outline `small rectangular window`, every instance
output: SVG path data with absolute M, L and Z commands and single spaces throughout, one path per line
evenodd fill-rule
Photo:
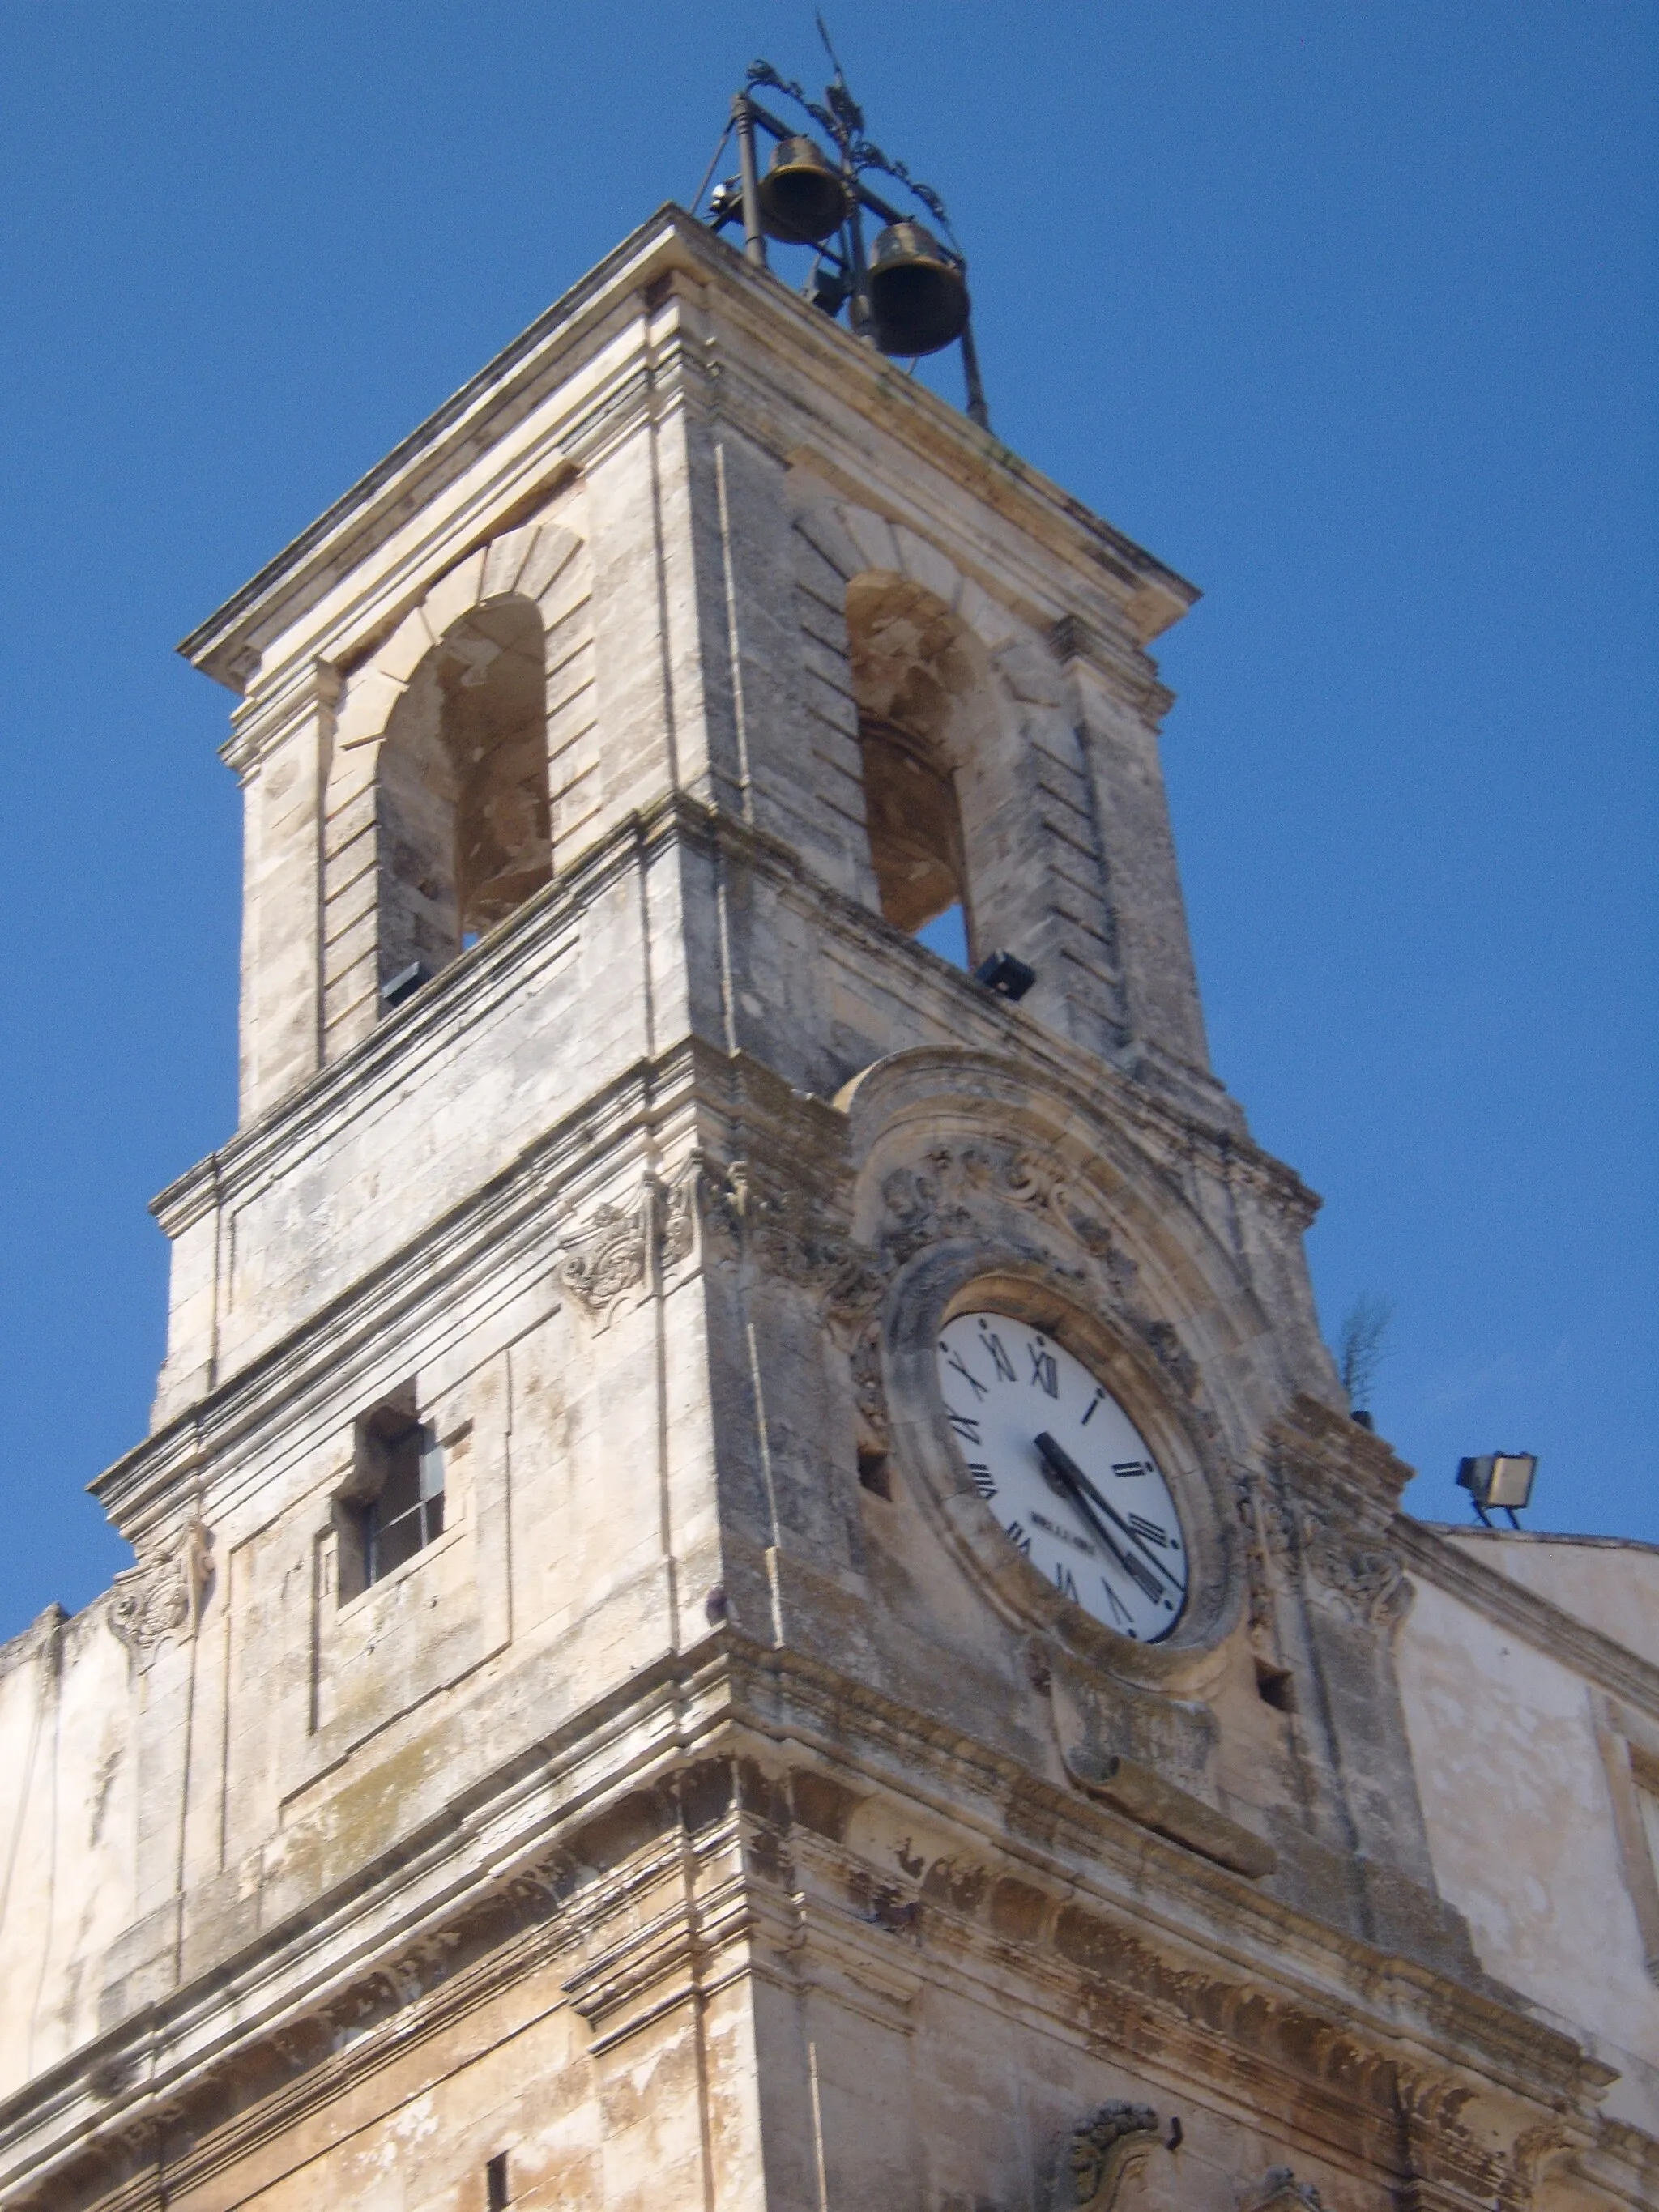
M 366 1506 L 366 1579 L 371 1583 L 384 1577 L 443 1532 L 444 1484 L 441 1450 L 429 1425 L 411 1421 L 381 1443 L 386 1473 L 378 1493 Z
M 339 1536 L 337 1589 L 343 1603 L 392 1572 L 442 1534 L 445 1522 L 444 1460 L 434 1429 L 415 1414 L 412 1383 L 383 1401 L 357 1421 L 353 1469 L 349 1482 L 336 1500 L 335 1516 Z
M 509 2204 L 507 2153 L 501 2153 L 488 2160 L 486 2170 L 488 2212 L 506 2212 Z

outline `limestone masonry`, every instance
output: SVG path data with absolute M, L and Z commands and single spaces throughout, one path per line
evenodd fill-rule
M 186 641 L 191 661 L 238 695 L 228 755 L 246 799 L 240 1128 L 155 1205 L 173 1249 L 169 1336 L 149 1437 L 94 1485 L 137 1563 L 78 1617 L 52 1609 L 0 1654 L 0 2204 L 45 2212 L 466 2212 L 572 2205 L 629 2212 L 1589 2212 L 1659 2200 L 1659 1553 L 1640 1547 L 1425 1527 L 1396 1510 L 1410 1469 L 1349 1415 L 1318 1329 L 1301 1243 L 1316 1204 L 1210 1073 L 1159 767 L 1156 640 L 1194 589 L 696 222 L 662 210 Z M 1036 975 L 1014 1004 L 916 941 L 915 930 L 959 906 L 974 963 L 1006 950 Z

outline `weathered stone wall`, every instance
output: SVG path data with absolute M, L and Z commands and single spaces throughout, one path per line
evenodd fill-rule
M 1589 1546 L 1507 1533 L 1470 1538 L 1450 1533 L 1415 1577 L 1416 1598 L 1401 1638 L 1398 1663 L 1416 1771 L 1441 1889 L 1465 1916 L 1483 1966 L 1560 2024 L 1571 2023 L 1620 2077 L 1607 2093 L 1607 2109 L 1659 2135 L 1659 1932 L 1650 1912 L 1659 1836 L 1622 1815 L 1659 1747 L 1659 1668 L 1616 1632 L 1627 1623 L 1644 1634 L 1659 1556 L 1640 1547 Z M 1511 1600 L 1501 1583 L 1521 1585 Z
M 1316 1200 L 1256 1146 L 1208 1070 L 1155 745 L 1165 698 L 1145 648 L 1192 590 L 685 220 L 668 215 L 625 246 L 191 641 L 193 659 L 244 693 L 230 752 L 248 797 L 241 1129 L 157 1202 L 174 1251 L 169 1342 L 150 1437 L 96 1486 L 138 1565 L 77 1623 L 47 1619 L 0 1657 L 0 1753 L 22 1778 L 0 1939 L 7 1983 L 34 1992 L 0 2027 L 0 2194 L 21 2207 L 474 2207 L 506 2154 L 511 2203 L 773 2208 L 1239 2212 L 1567 2212 L 1638 2200 L 1646 2140 L 1595 2116 L 1607 2069 L 1489 1981 L 1439 1883 L 1394 1650 L 1407 1603 L 1400 1462 L 1348 1419 L 1317 1329 L 1300 1243 Z M 1106 1376 L 1176 1486 L 1194 1595 L 1167 1643 L 1130 1644 L 1066 1603 L 1006 1542 L 944 1433 L 933 1346 L 962 1300 L 991 1294 Z M 507 599 L 536 608 L 546 647 L 551 881 L 389 1012 L 378 883 L 397 827 L 376 763 L 428 697 L 436 645 Z M 972 925 L 1036 968 L 1030 999 L 1009 1006 L 883 920 L 862 810 L 848 592 L 923 610 L 950 664 L 936 724 L 960 803 Z M 447 1471 L 442 1534 L 367 1589 L 340 1574 L 362 1418 L 391 1404 L 422 1423 Z

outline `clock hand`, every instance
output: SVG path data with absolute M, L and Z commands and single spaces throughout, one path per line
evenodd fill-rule
M 1142 1554 L 1146 1563 L 1179 1596 L 1182 1588 L 1142 1543 L 1135 1533 L 1100 1493 L 1087 1476 L 1052 1436 L 1045 1431 L 1036 1436 L 1036 1443 L 1046 1463 L 1063 1480 L 1085 1505 L 1090 1500 L 1117 1526 L 1125 1539 Z M 1145 1587 L 1140 1575 L 1134 1577 Z
M 1119 1567 L 1151 1599 L 1156 1601 L 1161 1594 L 1140 1560 L 1122 1552 L 1090 1502 L 1086 1489 L 1091 1489 L 1068 1457 L 1047 1432 L 1040 1433 L 1034 1442 L 1054 1482 L 1067 1494 Z

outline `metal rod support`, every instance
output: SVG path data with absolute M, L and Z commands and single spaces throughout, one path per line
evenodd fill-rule
M 990 430 L 990 422 L 970 320 L 964 326 L 960 341 L 966 388 L 966 412 L 969 419 L 982 429 Z
M 746 95 L 740 94 L 734 98 L 732 112 L 738 148 L 745 257 L 754 265 L 763 268 L 767 265 L 767 250 L 761 223 L 754 141 L 754 109 Z
M 872 339 L 872 319 L 870 307 L 868 278 L 865 255 L 860 209 L 855 199 L 848 211 L 848 229 L 852 287 L 848 305 L 848 322 L 855 337 Z

